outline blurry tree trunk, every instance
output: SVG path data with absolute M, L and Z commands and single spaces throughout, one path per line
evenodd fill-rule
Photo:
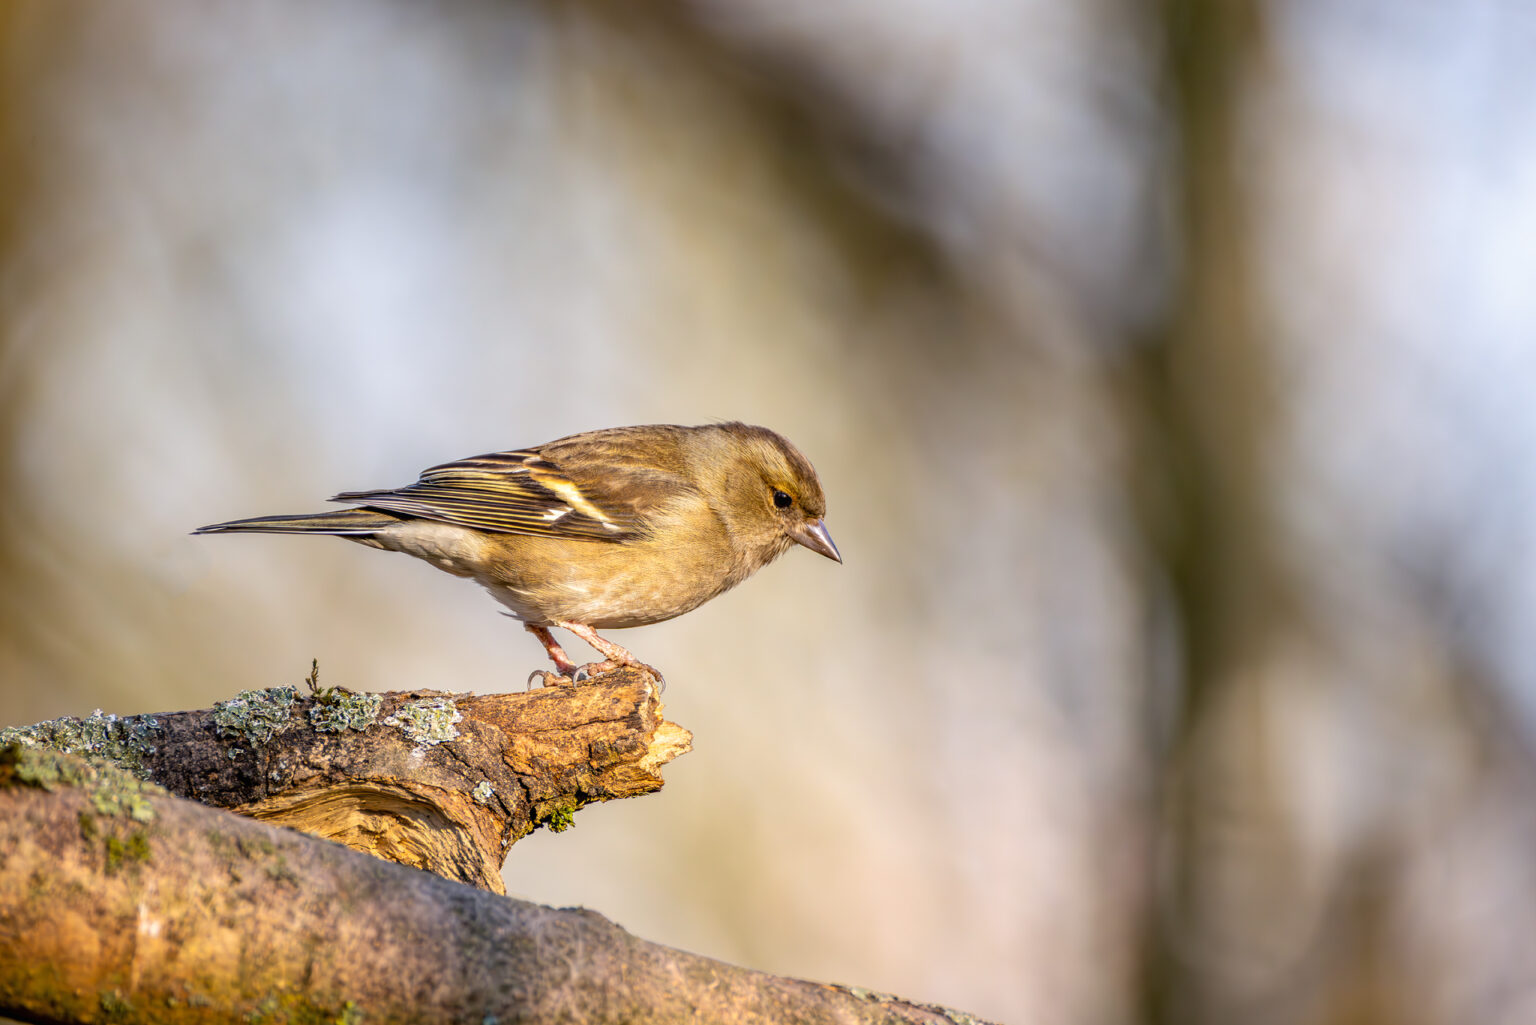
M 1274 938 L 1265 910 L 1296 902 L 1303 887 L 1294 807 L 1285 803 L 1298 773 L 1296 745 L 1270 743 L 1296 696 L 1284 688 L 1295 652 L 1319 667 L 1331 658 L 1326 641 L 1313 629 L 1280 521 L 1275 466 L 1287 427 L 1273 345 L 1259 299 L 1248 179 L 1242 173 L 1244 105 L 1267 68 L 1263 0 L 1164 0 L 1161 8 L 1168 104 L 1177 141 L 1172 179 L 1182 271 L 1169 324 L 1152 345 L 1142 381 L 1155 452 L 1140 462 L 1167 478 L 1149 482 L 1148 529 L 1168 571 L 1181 635 L 1182 675 L 1169 726 L 1161 812 L 1166 841 L 1153 846 L 1164 861 L 1150 871 L 1156 887 L 1145 939 L 1144 982 L 1149 1021 L 1196 1025 L 1258 1020 L 1385 1023 L 1402 1021 L 1373 970 L 1384 904 L 1379 883 L 1348 872 L 1329 903 L 1337 934 L 1352 938 L 1321 953 L 1305 937 L 1294 950 Z M 1352 899 L 1351 890 L 1364 882 L 1374 899 Z
M 1218 722 L 1216 713 L 1245 671 L 1252 671 L 1268 638 L 1284 628 L 1275 611 L 1286 609 L 1284 578 L 1267 512 L 1270 450 L 1275 412 L 1267 347 L 1255 315 L 1250 240 L 1234 145 L 1245 70 L 1257 56 L 1257 10 L 1254 0 L 1165 0 L 1161 7 L 1167 97 L 1175 140 L 1170 177 L 1179 275 L 1170 320 L 1151 346 L 1143 380 L 1156 454 L 1140 464 L 1166 477 L 1151 481 L 1150 532 L 1171 582 L 1183 669 L 1167 725 L 1168 756 L 1161 797 L 1166 842 L 1152 847 L 1165 862 L 1150 872 L 1156 886 L 1146 936 L 1145 980 L 1150 1021 L 1172 1024 L 1210 1022 L 1209 966 L 1205 962 L 1222 872 L 1217 810 L 1223 802 L 1247 802 L 1255 765 L 1221 764 L 1221 731 L 1238 725 L 1228 715 Z
M 28 489 L 20 467 L 21 429 L 33 401 L 39 364 L 47 358 L 49 347 L 27 333 L 25 314 L 33 297 L 42 292 L 31 223 L 45 191 L 44 173 L 31 153 L 38 131 L 37 91 L 49 80 L 48 71 L 67 29 L 38 3 L 0 3 L 0 43 L 5 56 L 0 61 L 0 312 L 0 421 L 0 492 L 12 497 L 9 513 L 0 524 L 0 677 L 10 686 L 29 686 L 24 651 L 39 642 L 34 626 L 39 608 L 47 608 L 53 585 L 45 570 L 47 551 L 38 549 L 32 503 L 16 499 Z

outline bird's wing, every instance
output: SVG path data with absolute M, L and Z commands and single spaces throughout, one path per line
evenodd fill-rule
M 636 539 L 648 533 L 648 513 L 693 488 L 680 475 L 643 463 L 621 446 L 589 444 L 573 452 L 557 446 L 493 453 L 442 464 L 424 471 L 417 482 L 398 489 L 341 493 L 332 499 L 491 532 L 619 542 Z

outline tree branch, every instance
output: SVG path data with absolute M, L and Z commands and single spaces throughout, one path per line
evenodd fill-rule
M 0 737 L 102 758 L 172 793 L 345 844 L 360 851 L 498 893 L 505 893 L 500 870 L 509 846 L 542 823 L 561 830 L 583 804 L 653 792 L 662 786 L 661 766 L 691 748 L 691 733 L 664 719 L 655 681 L 641 670 L 620 668 L 579 686 L 548 687 L 524 693 L 474 696 L 427 691 L 360 695 L 329 688 L 303 698 L 291 687 L 246 692 L 209 710 L 121 718 L 99 713 L 85 720 L 68 718 L 0 732 Z
M 459 1022 L 716 1023 L 975 1023 L 969 1015 L 869 992 L 766 975 L 640 940 L 591 911 L 546 909 L 357 854 L 342 847 L 173 797 L 125 772 L 15 743 L 0 751 L 0 1013 L 35 1022 L 289 1022 L 406 1023 Z

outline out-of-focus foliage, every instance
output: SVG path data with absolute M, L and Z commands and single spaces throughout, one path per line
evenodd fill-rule
M 519 843 L 507 867 L 513 893 L 601 909 L 640 935 L 767 969 L 902 992 L 1012 1022 L 1527 1022 L 1533 955 L 1518 931 L 1536 905 L 1529 746 L 1536 712 L 1536 405 L 1536 251 L 1536 18 L 1516 5 L 1240 0 L 782 3 L 386 2 L 111 5 L 15 0 L 0 7 L 0 721 L 206 706 L 243 689 L 299 682 L 317 656 L 327 682 L 365 688 L 510 689 L 541 661 L 538 646 L 470 586 L 403 559 L 321 539 L 187 537 L 201 522 L 316 509 L 335 491 L 404 483 L 427 464 L 609 424 L 741 418 L 785 431 L 819 466 L 844 567 L 793 553 L 739 590 L 684 618 L 619 637 L 669 675 L 669 713 L 699 737 L 660 796 L 582 813 L 575 830 Z

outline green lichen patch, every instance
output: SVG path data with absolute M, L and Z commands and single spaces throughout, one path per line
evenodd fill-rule
M 273 881 L 297 886 L 301 881 L 300 877 L 288 863 L 285 854 L 278 852 L 273 859 L 265 866 L 264 871 Z
M 100 843 L 108 874 L 148 861 L 152 852 L 149 833 L 142 827 L 156 818 L 151 796 L 168 794 L 165 790 L 111 764 L 17 742 L 0 748 L 0 787 L 25 786 L 51 791 L 68 788 L 81 790 L 90 803 L 76 815 L 82 840 L 89 847 Z M 117 1012 L 102 1004 L 109 1020 Z
M 260 1023 L 276 1020 L 283 1009 L 277 997 L 273 996 L 268 996 L 261 1001 L 253 1008 L 244 1015 L 244 1021 L 248 1023 Z
M 154 810 L 144 791 L 124 786 L 120 787 L 98 787 L 91 792 L 92 805 L 101 815 L 117 817 L 126 817 L 138 822 L 151 822 L 154 818 Z M 165 793 L 161 788 L 156 787 L 154 792 Z
M 163 788 L 148 782 L 116 766 L 14 741 L 0 750 L 0 786 L 17 783 L 52 791 L 61 786 L 77 787 L 86 791 L 95 812 L 103 816 L 127 818 L 143 824 L 154 820 L 154 810 L 149 797 L 168 794 Z
M 339 1005 L 328 1005 L 302 993 L 284 993 L 265 997 L 244 1014 L 243 1020 L 251 1025 L 280 1022 L 302 1025 L 361 1025 L 365 1020 L 363 1013 L 353 1000 L 346 1000 Z
M 335 687 L 319 690 L 315 696 L 315 702 L 308 712 L 311 724 L 317 732 L 330 732 L 339 733 L 349 729 L 361 731 L 369 727 L 377 720 L 382 703 L 382 696 L 375 693 L 358 694 Z
M 541 823 L 554 832 L 561 832 L 571 827 L 574 823 L 574 815 L 580 806 L 579 801 L 569 798 L 553 800 L 542 806 L 536 811 L 535 822 Z
M 477 803 L 483 806 L 488 806 L 495 790 L 491 783 L 486 780 L 481 780 L 473 789 L 471 792 L 472 799 Z
M 218 736 L 228 739 L 238 739 L 248 746 L 260 745 L 270 740 L 289 720 L 293 706 L 299 695 L 294 687 L 276 687 L 262 690 L 243 690 L 232 699 L 214 704 L 213 718 Z
M 63 717 L 28 726 L 0 728 L 0 746 L 16 743 L 105 760 L 142 778 L 148 778 L 149 773 L 143 762 L 156 751 L 162 732 L 159 722 L 152 716 L 119 716 L 104 713 L 98 709 L 88 718 Z
M 452 698 L 431 698 L 406 703 L 384 720 L 384 724 L 400 728 L 410 740 L 419 745 L 433 745 L 453 740 L 459 736 L 456 726 L 463 718 Z
M 127 866 L 140 864 L 149 860 L 150 854 L 150 843 L 147 835 L 141 830 L 134 830 L 124 838 L 108 836 L 105 843 L 106 868 L 107 874 L 112 874 Z
M 106 1021 L 124 1020 L 134 1013 L 133 1004 L 117 990 L 99 992 L 98 1002 Z
M 56 751 L 40 748 L 21 741 L 13 741 L 0 751 L 0 778 L 9 783 L 18 783 L 50 791 L 62 786 L 83 786 L 92 778 L 91 766 L 82 759 L 68 756 Z

